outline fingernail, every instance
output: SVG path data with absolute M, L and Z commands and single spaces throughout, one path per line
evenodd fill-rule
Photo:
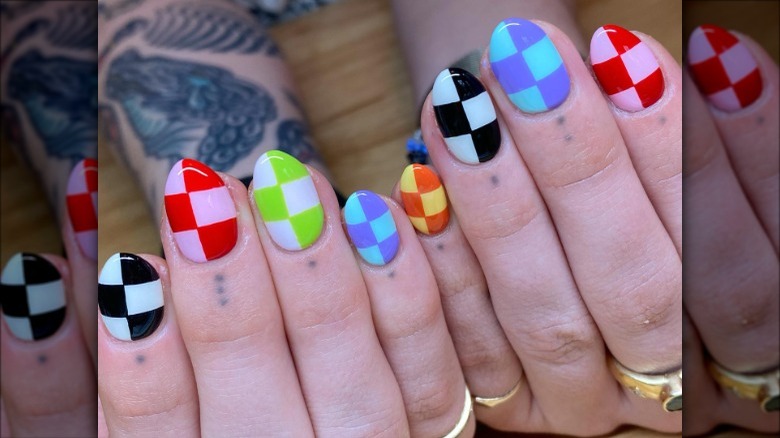
M 69 219 L 74 231 L 77 242 L 83 254 L 91 260 L 97 260 L 97 231 L 98 227 L 97 212 L 98 164 L 96 160 L 88 158 L 79 162 L 72 170 L 67 185 L 66 202 Z
M 744 108 L 756 101 L 761 93 L 763 85 L 757 62 L 749 50 L 735 35 L 724 29 L 714 25 L 702 25 L 695 29 L 690 38 L 688 49 L 688 61 L 692 76 L 700 91 L 714 107 L 724 111 L 731 112 Z
M 254 171 L 254 196 L 260 214 L 271 237 L 277 245 L 287 250 L 295 251 L 307 248 L 317 240 L 323 228 L 324 214 L 314 183 L 306 167 L 290 155 L 277 150 L 272 150 L 263 154 L 256 163 Z
M 413 226 L 420 232 L 427 235 L 437 234 L 445 229 L 449 220 L 449 210 L 445 190 L 437 175 L 427 167 L 419 164 L 413 164 L 406 167 L 401 177 L 400 188 L 404 208 Z
M 539 26 L 528 20 L 516 18 L 511 18 L 503 21 L 497 26 L 491 37 L 489 55 L 492 70 L 508 97 L 520 110 L 530 113 L 544 112 L 558 107 L 567 98 L 570 88 L 570 80 L 561 56 L 548 36 Z
M 34 254 L 26 253 L 17 253 L 11 257 L 3 270 L 0 280 L 2 287 L 2 309 L 3 317 L 12 334 L 18 338 L 29 341 L 42 339 L 50 336 L 55 333 L 62 324 L 65 316 L 66 302 L 64 286 L 60 273 L 54 265 L 44 258 Z
M 370 264 L 381 266 L 390 262 L 396 254 L 399 246 L 399 238 L 392 214 L 383 200 L 377 195 L 369 191 L 359 191 L 352 194 L 348 199 L 344 208 L 344 214 L 348 234 L 352 242 L 363 259 Z
M 139 256 L 126 253 L 116 253 L 108 259 L 101 270 L 98 283 L 98 297 L 99 307 L 103 322 L 113 337 L 124 341 L 137 340 L 147 337 L 155 331 L 162 320 L 164 312 L 164 303 L 162 285 L 159 275 L 152 265 Z
M 181 252 L 191 261 L 200 263 L 220 258 L 230 252 L 237 242 L 237 215 L 230 193 L 220 176 L 204 164 L 192 159 L 183 159 L 176 163 L 171 170 L 166 181 L 164 202 L 167 216 L 177 244 Z
M 437 122 L 449 150 L 460 161 L 470 164 L 475 164 L 488 161 L 494 157 L 500 147 L 500 132 L 494 107 L 488 93 L 476 77 L 464 70 L 457 68 L 450 68 L 442 71 L 436 78 L 432 92 L 432 101 Z
M 606 25 L 599 28 L 592 37 L 590 48 L 590 58 L 593 70 L 603 90 L 617 107 L 627 111 L 636 112 L 648 107 L 660 99 L 664 90 L 664 78 L 658 62 L 650 48 L 635 35 L 624 28 L 614 25 Z

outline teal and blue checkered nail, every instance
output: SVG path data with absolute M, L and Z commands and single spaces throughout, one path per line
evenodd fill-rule
M 358 252 L 365 261 L 371 264 L 380 266 L 388 263 L 393 259 L 397 252 L 399 244 L 399 238 L 392 214 L 383 200 L 377 195 L 369 191 L 359 191 L 352 194 L 347 201 L 344 210 L 345 219 L 348 234 Z
M 570 88 L 570 80 L 561 56 L 547 34 L 537 25 L 525 19 L 511 18 L 503 21 L 497 26 L 491 37 L 489 58 L 493 72 L 510 100 L 522 111 L 533 113 L 548 111 L 560 105 L 567 98 Z

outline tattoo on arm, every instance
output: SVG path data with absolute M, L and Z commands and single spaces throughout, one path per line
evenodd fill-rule
M 143 41 L 153 47 L 159 48 L 217 53 L 262 54 L 269 56 L 280 56 L 279 50 L 273 41 L 256 22 L 250 18 L 224 8 L 213 5 L 195 4 L 188 2 L 181 2 L 168 5 L 155 11 L 154 18 L 136 18 L 123 25 L 115 34 L 99 58 L 104 59 L 121 41 L 143 31 Z
M 14 60 L 9 73 L 7 86 L 10 98 L 20 103 L 32 125 L 34 131 L 43 142 L 49 156 L 71 160 L 73 164 L 88 156 L 95 156 L 97 142 L 96 126 L 97 74 L 95 62 L 77 60 L 62 56 L 44 56 L 37 49 L 33 49 Z
M 263 140 L 266 124 L 277 118 L 276 105 L 268 92 L 262 87 L 237 78 L 227 70 L 209 65 L 160 57 L 144 57 L 131 48 L 112 61 L 107 74 L 106 95 L 119 104 L 144 148 L 146 155 L 169 160 L 171 165 L 185 156 L 192 156 L 219 171 L 227 171 L 239 160 L 245 157 Z

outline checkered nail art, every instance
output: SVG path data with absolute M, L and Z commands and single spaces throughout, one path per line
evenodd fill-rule
M 602 88 L 616 106 L 624 110 L 632 112 L 639 111 L 650 106 L 660 99 L 664 90 L 664 78 L 658 62 L 650 48 L 635 35 L 624 28 L 614 25 L 606 25 L 599 28 L 593 35 L 590 46 L 590 58 L 593 70 Z
M 171 170 L 166 181 L 164 202 L 167 216 L 178 247 L 185 257 L 194 262 L 201 263 L 219 258 L 230 252 L 237 242 L 237 215 L 230 193 L 220 176 L 204 164 L 192 159 L 183 159 L 176 163 Z
M 263 154 L 256 162 L 253 179 L 255 200 L 260 214 L 271 237 L 277 245 L 287 250 L 295 251 L 307 248 L 317 240 L 321 233 L 324 222 L 324 213 L 313 181 L 306 167 L 293 157 L 279 150 L 272 150 Z
M 103 323 L 113 337 L 125 341 L 133 341 L 145 338 L 154 332 L 162 321 L 164 310 L 163 288 L 160 278 L 154 267 L 141 257 L 127 253 L 116 253 L 108 259 L 102 269 L 98 281 L 98 302 Z
M 530 113 L 544 112 L 558 107 L 569 96 L 570 82 L 566 68 L 558 51 L 548 36 L 539 26 L 528 20 L 516 18 L 510 18 L 500 22 L 492 34 L 489 49 L 489 58 L 492 70 L 508 97 L 520 110 Z
M 760 95 L 763 87 L 761 75 L 757 62 L 747 47 L 732 33 L 715 25 L 702 25 L 694 30 L 690 38 L 688 48 L 688 62 L 692 76 L 700 91 L 714 107 L 724 111 L 731 112 L 744 108 L 756 101 Z
M 348 199 L 344 208 L 344 216 L 349 237 L 363 259 L 370 264 L 381 266 L 390 262 L 396 255 L 399 245 L 399 235 L 391 212 L 383 200 L 373 192 L 367 191 L 359 191 L 352 194 Z
M 2 290 L 0 297 L 3 319 L 13 335 L 22 340 L 32 341 L 47 338 L 57 331 L 65 318 L 66 302 L 64 286 L 60 273 L 54 265 L 44 258 L 31 253 L 16 253 L 8 262 L 3 270 L 0 279 Z
M 81 161 L 71 171 L 67 185 L 66 202 L 69 219 L 74 231 L 77 242 L 83 254 L 91 260 L 97 260 L 97 231 L 98 227 L 97 206 L 98 165 L 96 160 L 88 158 Z
M 401 196 L 405 211 L 414 227 L 420 232 L 427 235 L 437 234 L 445 229 L 449 221 L 449 209 L 446 194 L 443 186 L 437 175 L 427 167 L 419 164 L 413 164 L 406 167 L 401 177 L 400 186 Z
M 449 68 L 441 72 L 436 79 L 432 92 L 432 102 L 437 122 L 449 150 L 460 161 L 470 164 L 477 164 L 492 159 L 498 151 L 500 144 L 500 132 L 494 107 L 488 93 L 476 77 L 464 70 L 457 68 Z

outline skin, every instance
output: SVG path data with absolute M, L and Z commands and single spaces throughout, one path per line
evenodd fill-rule
M 401 248 L 392 262 L 382 267 L 370 267 L 357 260 L 343 230 L 336 196 L 323 176 L 310 168 L 325 211 L 325 228 L 314 246 L 292 253 L 274 245 L 243 185 L 233 177 L 223 176 L 238 211 L 239 241 L 225 257 L 200 264 L 191 263 L 179 252 L 165 218 L 160 229 L 166 260 L 144 255 L 160 272 L 166 292 L 166 317 L 153 335 L 133 343 L 113 340 L 104 328 L 99 329 L 101 398 L 109 435 L 135 434 L 145 430 L 168 435 L 214 434 L 316 436 L 442 436 L 455 426 L 464 407 L 464 381 L 442 312 L 434 279 L 414 232 L 398 205 L 387 199 L 401 235 Z M 472 417 L 463 436 L 473 435 L 475 423 Z M 221 292 L 214 290 L 218 280 Z
M 605 365 L 608 351 L 627 367 L 649 374 L 676 369 L 681 365 L 681 203 L 680 116 L 680 69 L 664 49 L 650 38 L 641 35 L 659 59 L 666 81 L 666 95 L 650 109 L 629 115 L 615 108 L 602 93 L 572 42 L 559 30 L 548 23 L 538 22 L 556 45 L 571 77 L 572 89 L 566 101 L 555 110 L 535 115 L 523 114 L 511 104 L 492 73 L 486 54 L 482 61 L 481 77 L 494 102 L 502 134 L 502 147 L 491 161 L 474 166 L 460 163 L 447 150 L 435 120 L 429 96 L 425 103 L 420 125 L 434 165 L 444 183 L 457 220 L 438 242 L 425 245 L 430 252 L 441 242 L 454 254 L 447 259 L 457 266 L 434 266 L 434 272 L 466 272 L 471 276 L 455 281 L 440 278 L 448 316 L 466 314 L 465 302 L 475 301 L 483 313 L 490 313 L 485 286 L 489 289 L 494 317 L 482 316 L 482 327 L 471 329 L 462 315 L 451 327 L 454 339 L 489 335 L 496 331 L 495 317 L 511 347 L 494 341 L 478 362 L 492 365 L 472 366 L 479 355 L 471 343 L 455 343 L 473 393 L 485 397 L 503 395 L 520 379 L 521 391 L 495 411 L 478 407 L 477 416 L 493 427 L 512 431 L 603 434 L 626 422 L 671 433 L 681 429 L 681 413 L 665 414 L 655 402 L 638 398 L 617 384 Z M 599 393 L 598 403 L 581 403 Z M 657 143 L 647 132 L 666 139 Z M 503 382 L 502 389 L 484 382 Z

